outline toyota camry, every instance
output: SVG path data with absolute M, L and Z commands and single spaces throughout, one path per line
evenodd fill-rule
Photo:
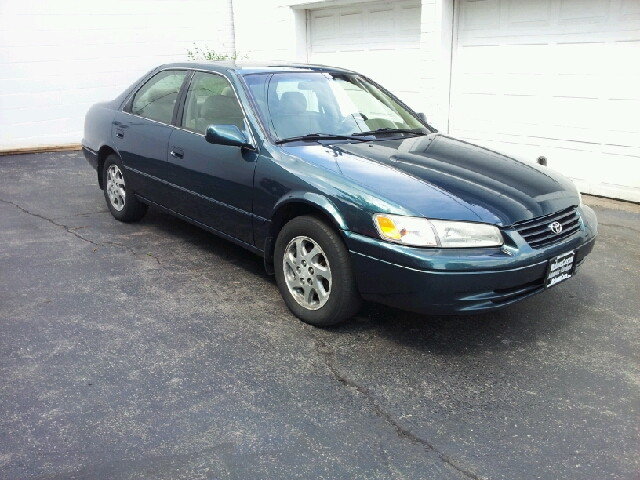
M 210 62 L 168 64 L 152 70 L 114 100 L 92 106 L 86 116 L 82 151 L 96 173 L 109 210 L 118 221 L 138 221 L 150 205 L 217 234 L 264 258 L 265 271 L 273 275 L 287 307 L 302 320 L 316 326 L 334 325 L 354 315 L 364 299 L 427 314 L 476 313 L 500 308 L 542 292 L 574 276 L 594 245 L 598 221 L 571 181 L 547 167 L 519 160 L 437 132 L 425 119 L 372 79 L 348 70 L 310 65 L 267 65 Z

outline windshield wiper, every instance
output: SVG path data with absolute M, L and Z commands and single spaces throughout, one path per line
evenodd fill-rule
M 421 129 L 408 129 L 386 128 L 380 128 L 375 130 L 362 132 L 353 133 L 352 135 L 357 137 L 358 136 L 364 136 L 373 135 L 379 133 L 404 133 L 418 135 L 428 135 Z
M 361 142 L 370 140 L 373 138 L 367 138 L 363 135 L 354 136 L 352 135 L 325 134 L 323 133 L 313 133 L 305 135 L 286 138 L 278 140 L 275 143 L 278 145 L 291 142 L 298 141 L 305 141 L 328 140 L 355 140 Z

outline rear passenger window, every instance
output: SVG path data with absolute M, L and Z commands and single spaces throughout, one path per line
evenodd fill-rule
M 173 113 L 180 89 L 187 73 L 186 71 L 165 71 L 159 73 L 146 83 L 136 94 L 133 100 L 131 111 L 133 114 L 163 123 L 170 124 L 173 116 Z

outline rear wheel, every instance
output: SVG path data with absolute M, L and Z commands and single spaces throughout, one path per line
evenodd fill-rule
M 311 216 L 302 216 L 295 218 L 286 224 L 277 237 L 274 255 L 276 281 L 287 306 L 301 320 L 314 326 L 327 326 L 337 324 L 353 316 L 360 307 L 361 301 L 356 285 L 348 252 L 342 240 L 335 230 L 318 218 Z
M 114 217 L 119 220 L 125 222 L 131 222 L 139 220 L 144 216 L 147 210 L 147 205 L 141 202 L 136 198 L 132 189 L 127 187 L 123 167 L 119 157 L 116 155 L 110 155 L 105 161 L 103 169 L 103 177 L 104 193 L 108 208 Z

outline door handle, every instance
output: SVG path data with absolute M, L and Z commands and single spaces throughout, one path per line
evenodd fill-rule
M 171 151 L 170 150 L 170 155 L 177 159 L 183 159 L 184 157 L 184 152 L 183 150 L 179 148 L 173 147 Z
M 124 136 L 124 131 L 120 129 L 116 129 L 116 133 L 115 133 L 117 138 L 123 138 Z

